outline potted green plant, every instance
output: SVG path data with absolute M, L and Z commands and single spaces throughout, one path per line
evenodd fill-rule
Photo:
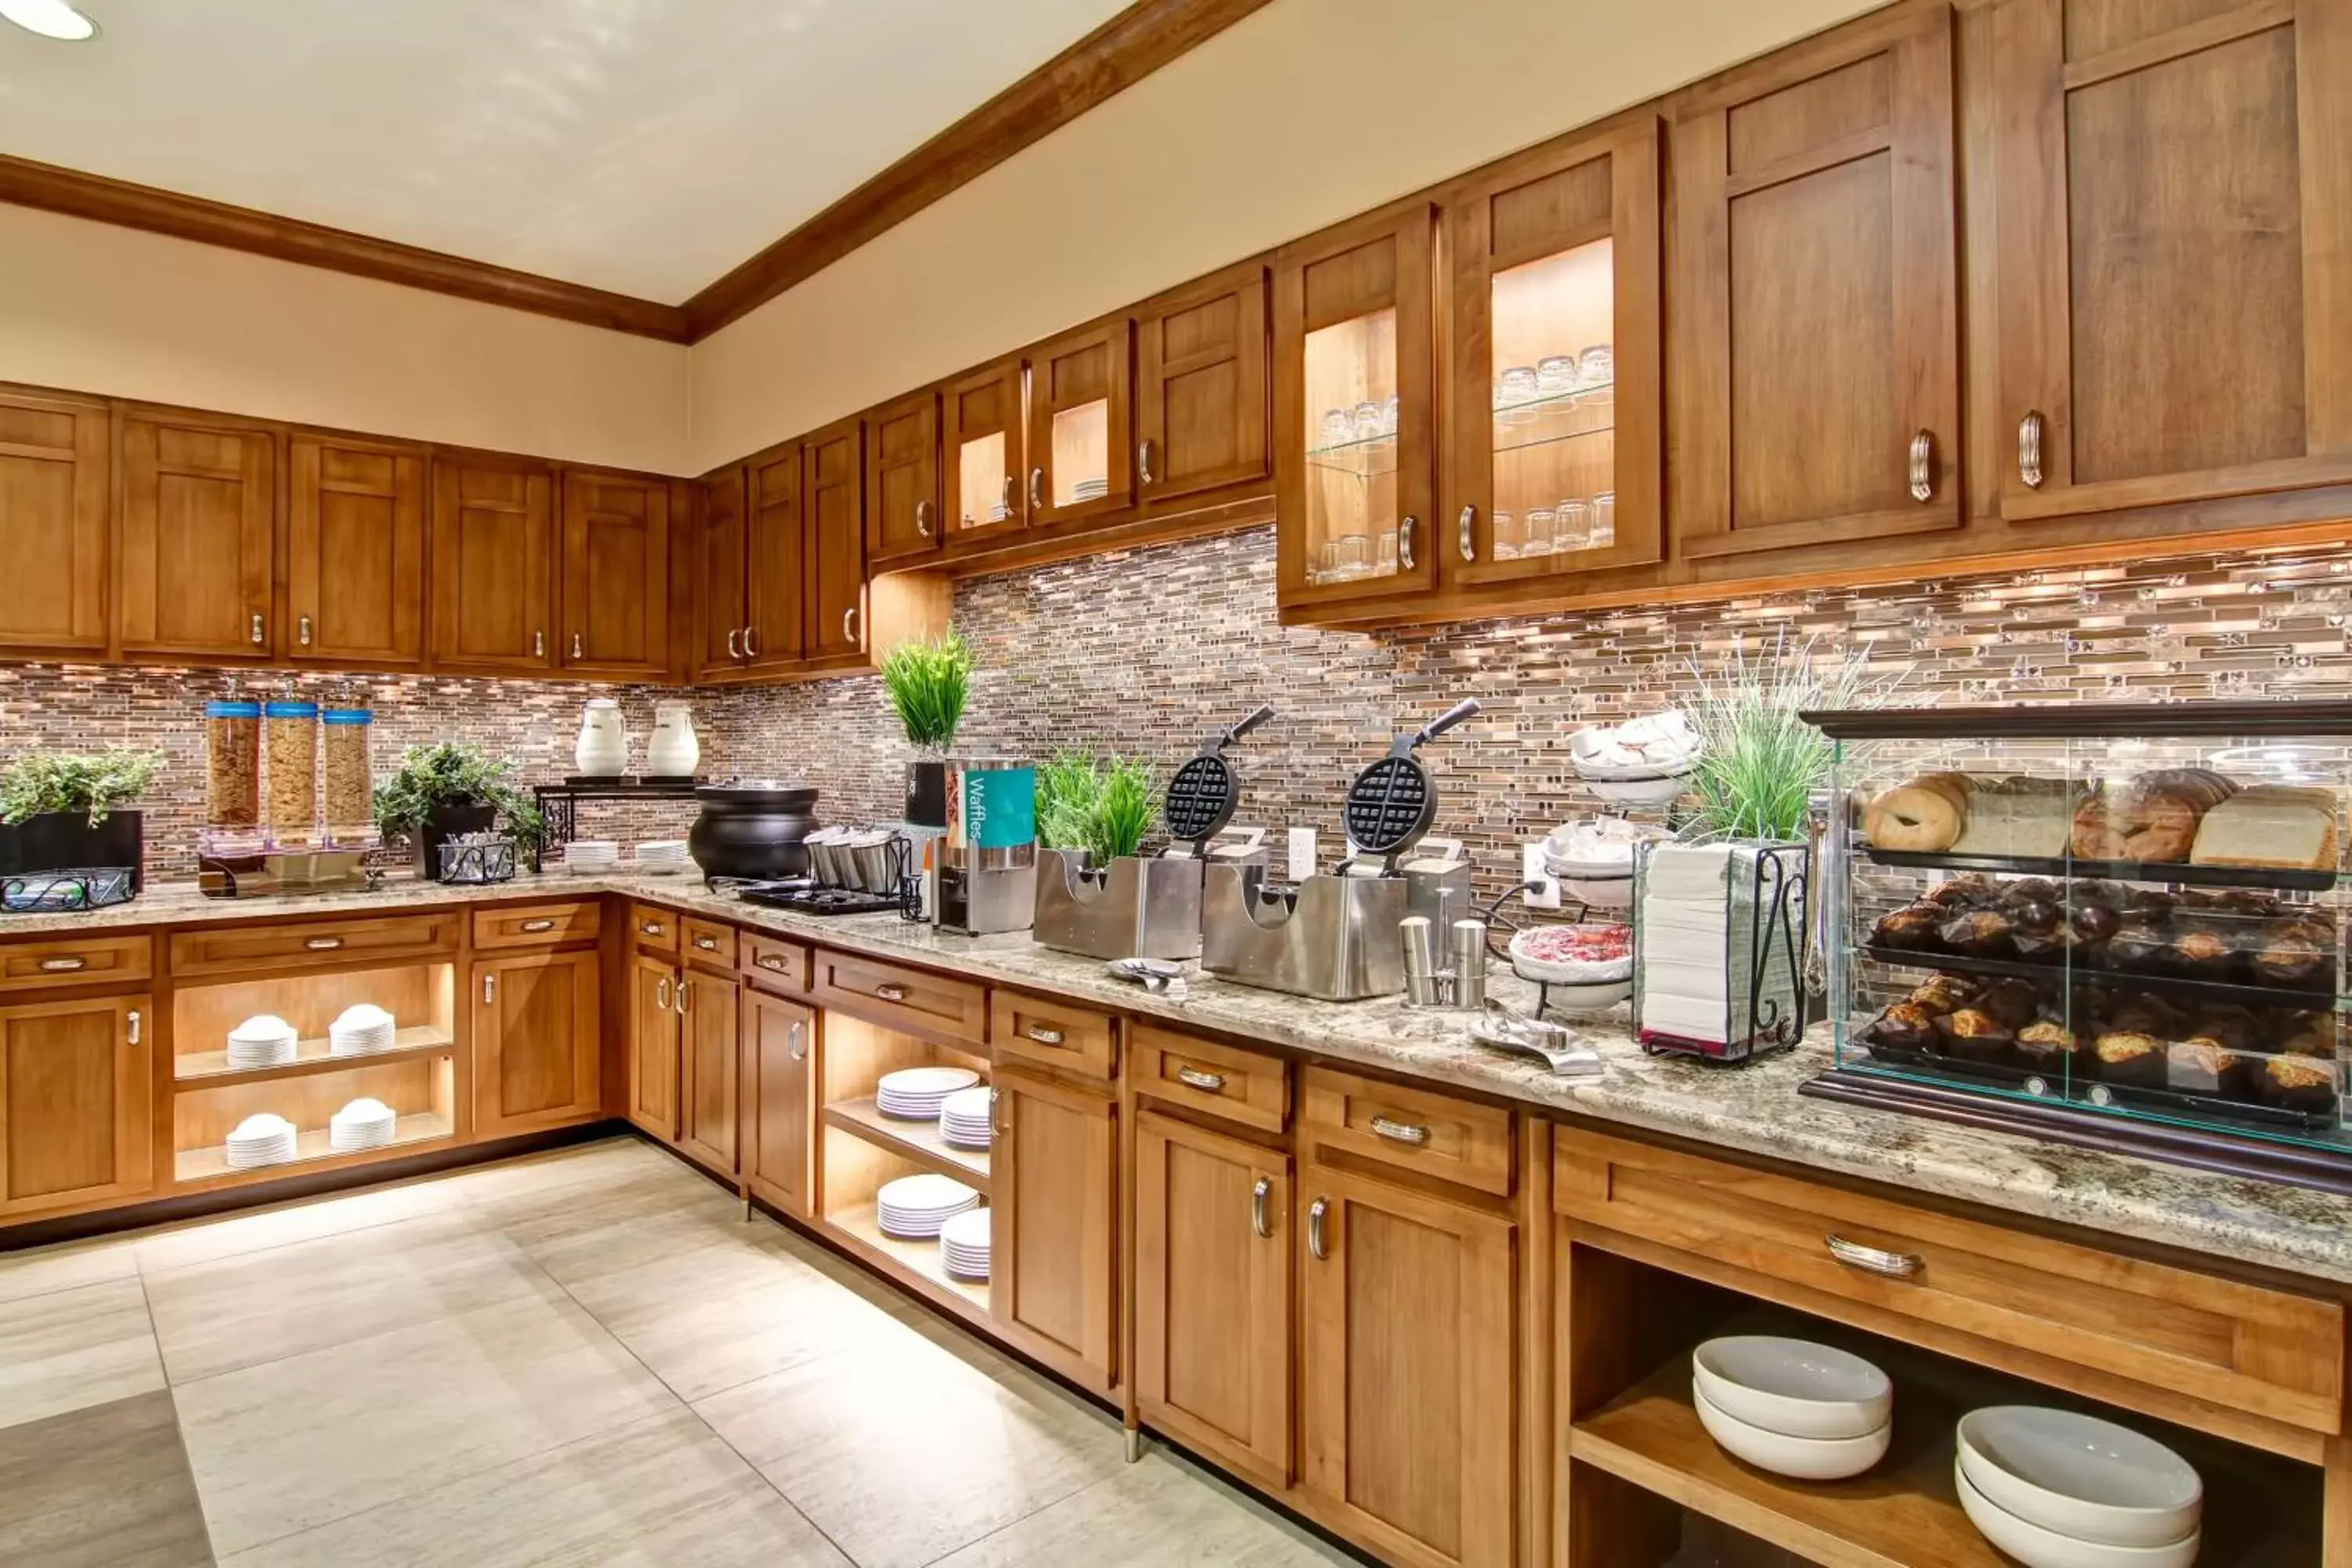
M 1804 710 L 1882 706 L 1902 677 L 1875 678 L 1860 654 L 1823 657 L 1811 638 L 1792 648 L 1783 629 L 1769 648 L 1754 657 L 1736 647 L 1710 670 L 1694 661 L 1689 667 L 1697 690 L 1685 710 L 1706 744 L 1690 786 L 1699 801 L 1689 826 L 1694 836 L 1769 843 L 1805 838 L 1812 797 L 1827 782 L 1832 756 L 1831 742 L 1799 715 Z
M 941 636 L 902 642 L 887 656 L 881 672 L 886 695 L 918 757 L 908 765 L 905 818 L 910 824 L 939 827 L 946 826 L 946 758 L 965 709 L 974 662 L 970 648 L 952 629 Z
M 543 823 L 534 800 L 511 781 L 512 764 L 467 742 L 445 742 L 406 748 L 397 769 L 375 788 L 374 815 L 377 827 L 386 835 L 405 835 L 415 843 L 419 876 L 438 877 L 440 844 L 453 836 L 492 830 L 501 821 L 520 849 L 536 848 L 543 836 Z
M 142 798 L 164 763 L 161 752 L 120 751 L 83 755 L 37 748 L 23 753 L 0 769 L 0 875 L 116 867 L 131 867 L 134 892 L 143 883 L 143 816 L 124 808 Z

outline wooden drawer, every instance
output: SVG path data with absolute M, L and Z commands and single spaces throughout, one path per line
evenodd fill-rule
M 1555 1142 L 1554 1205 L 1562 1215 L 1683 1254 L 1666 1266 L 1886 1334 L 2147 1408 L 2151 1398 L 2067 1374 L 2072 1366 L 2328 1435 L 2340 1428 L 2345 1333 L 2341 1303 L 2131 1258 L 2001 1226 L 1920 1209 L 1888 1198 L 1633 1142 L 1560 1129 Z M 1832 1237 L 1890 1256 L 1834 1255 Z M 2029 1353 L 1988 1352 L 1987 1343 Z
M 702 967 L 730 971 L 738 965 L 738 936 L 735 928 L 722 923 L 693 917 L 685 917 L 680 921 L 681 950 L 687 962 Z
M 1112 1016 L 1083 1007 L 999 988 L 991 994 L 990 1033 L 997 1058 L 1024 1060 L 1107 1082 L 1118 1072 Z
M 642 951 L 677 955 L 679 950 L 681 917 L 666 909 L 642 904 L 631 904 L 629 908 L 629 931 L 635 947 Z
M 739 947 L 740 966 L 744 973 L 764 986 L 805 994 L 810 984 L 811 950 L 804 944 L 777 938 L 748 930 L 740 933 Z
M 551 945 L 592 941 L 600 934 L 602 905 L 594 900 L 520 906 L 476 911 L 473 917 L 472 942 L 478 951 Z
M 1303 1071 L 1301 1116 L 1313 1142 L 1500 1195 L 1507 1195 L 1512 1189 L 1511 1111 L 1427 1090 L 1395 1086 L 1327 1068 L 1310 1068 Z
M 814 959 L 814 993 L 822 1005 L 835 1006 L 889 1027 L 949 1040 L 976 1050 L 985 1045 L 987 1016 L 985 991 L 979 985 L 837 952 L 819 951 Z
M 18 942 L 0 946 L 0 989 L 13 992 L 125 982 L 145 982 L 152 972 L 152 938 L 147 935 L 93 935 Z
M 1277 1134 L 1285 1130 L 1289 1107 L 1286 1062 L 1275 1056 L 1194 1038 L 1151 1026 L 1131 1023 L 1128 1032 L 1130 1076 L 1139 1095 L 1182 1106 Z
M 175 978 L 252 970 L 284 970 L 349 965 L 370 961 L 390 963 L 455 953 L 464 915 L 452 910 L 412 916 L 283 925 L 251 925 L 173 934 L 171 939 L 171 963 Z

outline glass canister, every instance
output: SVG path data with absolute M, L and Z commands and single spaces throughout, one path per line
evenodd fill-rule
M 316 703 L 294 700 L 278 700 L 264 703 L 264 726 L 266 820 L 271 846 L 282 848 L 310 848 L 316 845 L 319 811 L 317 779 L 319 710 Z
M 260 758 L 261 703 L 252 700 L 229 699 L 206 701 L 205 713 L 206 743 L 206 826 L 233 829 L 256 827 L 260 822 Z
M 373 823 L 371 754 L 372 710 L 353 703 L 338 703 L 326 708 L 321 716 L 324 784 L 322 807 L 328 845 L 339 848 L 369 848 L 381 842 Z

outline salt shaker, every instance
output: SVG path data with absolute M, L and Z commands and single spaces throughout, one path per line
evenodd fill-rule
M 1451 949 L 1454 979 L 1454 1004 L 1457 1007 L 1473 1010 L 1484 1009 L 1486 1000 L 1485 984 L 1487 952 L 1487 926 L 1476 918 L 1455 921 L 1451 929 Z

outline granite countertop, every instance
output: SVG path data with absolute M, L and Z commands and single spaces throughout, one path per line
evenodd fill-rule
M 1265 1041 L 1318 1056 L 1897 1186 L 2323 1279 L 2352 1284 L 2352 1199 L 1800 1096 L 1799 1085 L 1830 1066 L 1826 1030 L 1816 1029 L 1796 1051 L 1736 1068 L 1647 1056 L 1632 1040 L 1623 1009 L 1580 1030 L 1605 1059 L 1600 1079 L 1560 1080 L 1535 1059 L 1496 1052 L 1468 1040 L 1462 1014 L 1411 1010 L 1396 998 L 1346 1005 L 1320 1004 L 1192 975 L 1185 997 L 1159 996 L 1110 976 L 1102 963 L 1039 948 L 1024 933 L 967 939 L 885 915 L 818 918 L 747 905 L 684 877 L 551 875 L 476 889 L 395 879 L 378 891 L 228 900 L 204 899 L 190 884 L 157 887 L 129 904 L 74 916 L 0 916 L 0 938 L 97 929 L 355 913 L 613 892 L 855 952 L 1039 989 L 1173 1023 Z M 1522 1011 L 1533 1008 L 1535 988 L 1503 973 L 1490 980 L 1489 993 Z

